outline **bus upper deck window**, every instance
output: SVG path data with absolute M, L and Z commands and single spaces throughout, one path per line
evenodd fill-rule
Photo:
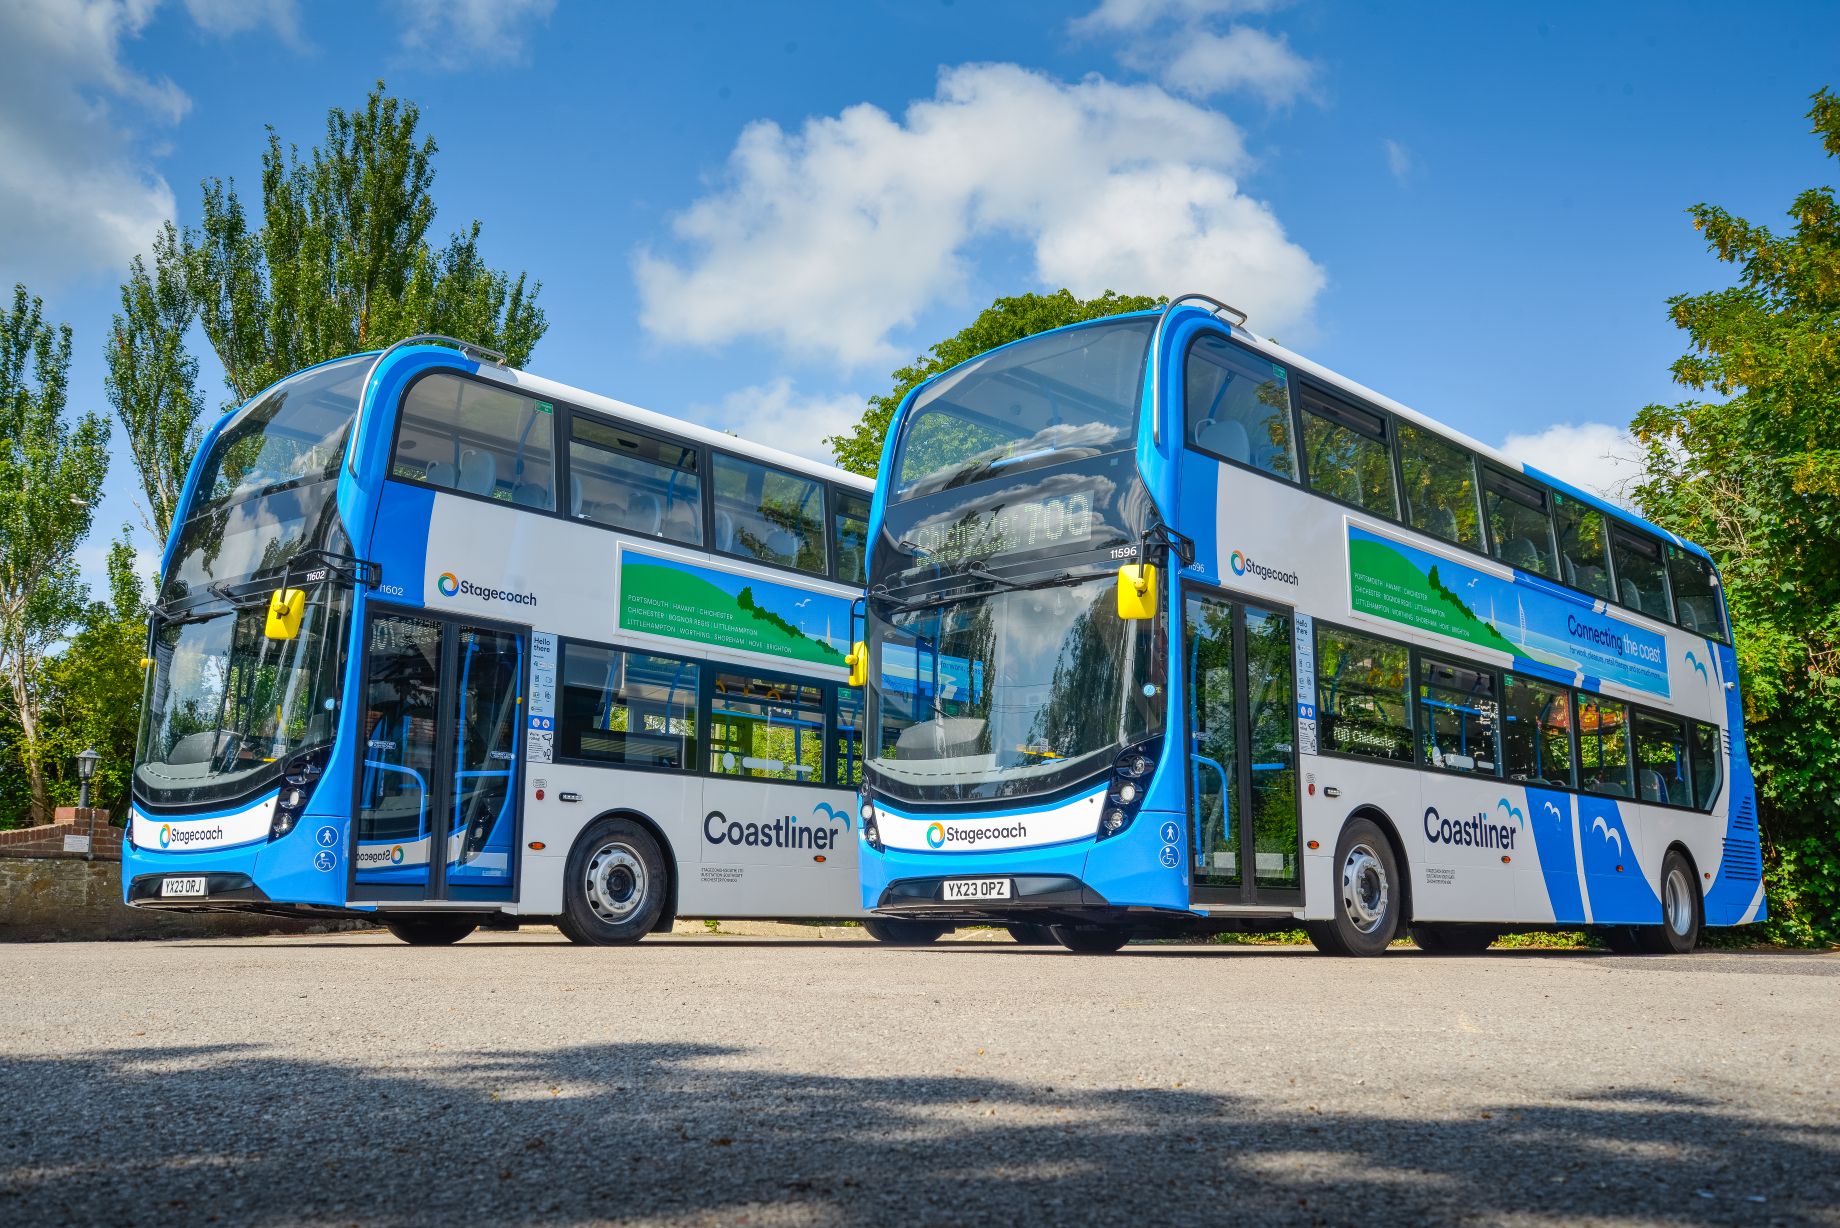
M 574 517 L 628 531 L 695 545 L 702 544 L 701 484 L 695 448 L 642 435 L 576 414 L 572 418 L 569 446 L 570 472 L 569 512 Z
M 1493 470 L 1484 470 L 1484 498 L 1489 526 L 1491 551 L 1495 557 L 1510 566 L 1549 578 L 1557 578 L 1552 528 L 1545 489 L 1528 482 Z
M 1686 630 L 1722 641 L 1728 641 L 1718 588 L 1711 565 L 1706 559 L 1670 543 L 1666 546 L 1668 575 L 1673 595 L 1677 623 Z
M 1185 396 L 1188 443 L 1199 450 L 1252 467 L 1281 478 L 1294 481 L 1296 473 L 1291 434 L 1291 409 L 1289 379 L 1286 369 L 1216 334 L 1204 334 L 1189 348 L 1185 376 Z
M 1401 472 L 1409 521 L 1414 528 L 1451 543 L 1475 549 L 1481 549 L 1480 521 L 1473 459 L 1463 449 L 1407 422 L 1397 424 Z
M 1553 492 L 1552 499 L 1561 574 L 1558 578 L 1567 585 L 1605 599 L 1612 598 L 1607 557 L 1605 518 L 1599 511 L 1563 493 Z
M 1396 484 L 1384 417 L 1356 407 L 1330 401 L 1305 393 L 1303 420 L 1303 447 L 1308 483 L 1313 490 L 1394 520 L 1399 516 Z
M 553 405 L 500 385 L 441 373 L 420 378 L 405 395 L 391 476 L 415 480 L 446 489 L 541 510 L 553 510 Z
M 1671 618 L 1666 572 L 1660 542 L 1618 527 L 1611 530 L 1611 546 L 1618 592 L 1617 599 L 1626 607 L 1665 621 Z

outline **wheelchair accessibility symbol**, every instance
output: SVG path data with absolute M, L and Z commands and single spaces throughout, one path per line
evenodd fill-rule
M 329 872 L 334 868 L 337 862 L 336 855 L 329 850 L 322 849 L 314 855 L 313 863 L 316 869 L 323 872 Z
M 1180 858 L 1179 849 L 1173 844 L 1165 844 L 1159 855 L 1159 859 L 1163 867 L 1173 869 L 1178 865 Z

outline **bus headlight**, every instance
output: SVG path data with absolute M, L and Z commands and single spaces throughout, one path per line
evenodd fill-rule
M 1149 786 L 1149 777 L 1155 771 L 1156 755 L 1161 742 L 1152 742 L 1148 746 L 1127 748 L 1116 759 L 1104 811 L 1098 825 L 1097 838 L 1102 839 L 1119 834 L 1130 826 Z
M 317 783 L 323 774 L 323 750 L 314 750 L 295 756 L 284 765 L 271 824 L 270 839 L 277 839 L 290 833 L 298 823 Z
M 860 831 L 865 842 L 878 853 L 884 850 L 876 820 L 877 810 L 873 803 L 865 796 L 860 806 L 859 812 L 861 823 Z

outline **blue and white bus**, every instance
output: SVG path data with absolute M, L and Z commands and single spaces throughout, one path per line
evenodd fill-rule
M 216 423 L 202 440 L 162 562 L 163 582 L 153 617 L 123 885 L 133 907 L 373 912 L 407 942 L 444 943 L 507 918 L 554 918 L 576 942 L 620 944 L 669 927 L 674 917 L 857 916 L 858 691 L 845 685 L 851 609 L 862 588 L 870 483 L 847 473 L 505 367 L 497 355 L 445 339 L 420 337 L 385 351 L 324 363 L 279 382 Z
M 1618 950 L 1690 950 L 1703 924 L 1732 926 L 1764 916 L 1755 796 L 1745 750 L 1736 667 L 1717 574 L 1703 550 L 1256 335 L 1233 308 L 1190 294 L 1167 307 L 1055 330 L 994 350 L 930 379 L 906 397 L 889 430 L 871 521 L 866 650 L 868 745 L 861 814 L 863 904 L 881 916 L 946 925 L 983 919 L 1081 951 L 1113 951 L 1134 935 L 1303 927 L 1325 952 L 1377 954 L 1404 930 L 1429 951 L 1480 951 L 1506 930 L 1595 928 Z

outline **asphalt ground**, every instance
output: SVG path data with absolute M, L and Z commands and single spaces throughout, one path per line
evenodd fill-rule
M 665 936 L 625 949 L 583 949 L 532 932 L 476 935 L 452 949 L 407 948 L 382 935 L 7 947 L 0 960 L 0 1222 L 16 1225 L 562 1223 L 877 1225 L 1319 1223 L 1840 1223 L 1840 956 L 1712 953 L 1670 958 L 1520 951 L 1447 959 L 1401 950 L 1370 961 L 1337 961 L 1294 948 L 1136 945 L 1113 957 L 968 942 L 905 951 L 856 942 Z

